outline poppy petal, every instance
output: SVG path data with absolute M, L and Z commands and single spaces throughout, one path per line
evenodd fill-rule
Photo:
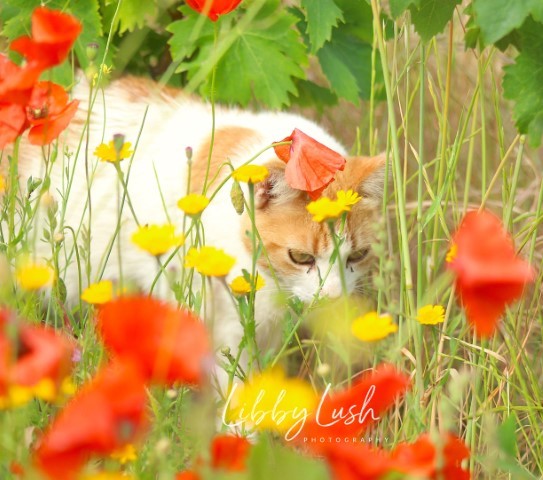
M 286 163 L 285 178 L 290 187 L 307 192 L 312 200 L 317 199 L 325 188 L 332 182 L 337 171 L 344 169 L 346 161 L 340 154 L 322 144 L 296 128 L 289 137 L 285 138 L 282 142 L 291 141 L 291 145 L 281 145 L 274 148 L 277 156 Z
M 26 126 L 26 116 L 22 105 L 12 104 L 10 105 L 0 106 L 0 151 L 7 145 L 14 142 L 18 136 L 22 134 Z

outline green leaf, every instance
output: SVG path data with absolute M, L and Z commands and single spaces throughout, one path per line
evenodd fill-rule
M 248 462 L 248 474 L 247 478 L 251 480 L 275 480 L 279 478 L 282 480 L 298 480 L 302 479 L 321 480 L 326 480 L 330 479 L 328 471 L 323 462 L 302 456 L 294 450 L 276 444 L 272 444 L 266 437 L 262 437 L 257 445 L 253 446 Z
M 505 75 L 503 80 L 504 96 L 509 99 L 514 101 L 513 115 L 518 131 L 528 135 L 530 145 L 535 148 L 541 144 L 541 137 L 543 133 L 543 83 L 541 79 L 543 75 L 543 24 L 528 19 L 519 31 L 522 49 L 514 64 L 504 67 Z
M 141 28 L 148 24 L 149 20 L 156 17 L 158 10 L 156 0 L 122 0 L 118 15 L 119 21 L 119 31 L 121 34 L 126 31 L 132 31 L 136 28 Z
M 510 415 L 497 429 L 497 434 L 498 444 L 501 451 L 505 454 L 510 457 L 515 458 L 517 451 L 516 429 L 517 427 L 516 419 L 514 415 Z
M 343 98 L 355 104 L 359 103 L 360 98 L 370 99 L 371 89 L 372 62 L 371 57 L 372 49 L 371 45 L 338 29 L 335 31 L 331 42 L 327 42 L 317 54 L 321 67 L 329 82 L 331 90 L 339 97 Z M 378 74 L 382 72 L 377 64 Z
M 301 5 L 306 10 L 307 30 L 311 44 L 311 52 L 314 53 L 320 49 L 326 41 L 330 40 L 333 28 L 337 26 L 339 21 L 343 22 L 343 15 L 341 10 L 334 2 L 334 0 L 302 0 Z
M 420 5 L 420 0 L 390 0 L 390 8 L 391 14 L 393 18 L 397 18 L 406 10 L 412 5 L 418 8 Z
M 307 64 L 307 52 L 298 31 L 293 26 L 297 23 L 297 18 L 280 7 L 280 0 L 269 0 L 246 28 L 242 28 L 237 23 L 232 29 L 225 24 L 226 35 L 229 47 L 217 63 L 214 89 L 216 99 L 246 105 L 254 99 L 271 108 L 279 108 L 290 103 L 290 95 L 298 95 L 294 79 L 304 78 L 305 73 L 302 67 Z M 207 36 L 208 28 L 204 25 L 195 40 L 197 48 L 182 45 L 191 34 L 191 25 L 176 22 L 168 28 L 175 33 L 171 43 L 174 60 L 180 61 L 184 57 L 189 57 L 179 65 L 178 72 L 185 72 L 190 80 L 198 71 L 202 64 L 213 55 L 213 39 Z M 209 76 L 199 89 L 204 94 L 210 91 L 211 78 Z M 222 29 L 219 34 L 218 45 L 222 42 Z M 179 22 L 188 22 L 191 14 L 187 13 L 187 18 Z M 208 24 L 212 25 L 211 21 L 204 19 Z
M 483 42 L 487 45 L 492 44 L 522 25 L 527 17 L 532 13 L 537 20 L 543 21 L 543 2 L 540 0 L 475 0 L 473 6 L 475 22 L 479 26 Z
M 456 5 L 460 4 L 462 0 L 421 0 L 418 8 L 412 5 L 410 8 L 412 22 L 423 41 L 427 42 L 435 35 L 442 32 L 445 27 L 452 17 Z
M 325 107 L 336 105 L 338 100 L 336 96 L 327 88 L 325 88 L 313 82 L 306 80 L 301 80 L 297 82 L 297 87 L 299 94 L 294 103 L 303 107 L 316 108 L 319 114 L 323 113 Z

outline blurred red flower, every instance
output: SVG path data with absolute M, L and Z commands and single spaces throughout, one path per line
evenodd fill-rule
M 500 220 L 494 215 L 485 211 L 478 212 L 473 211 L 467 213 L 453 237 L 448 267 L 456 274 L 456 290 L 460 301 L 466 312 L 466 316 L 478 335 L 488 337 L 495 332 L 498 322 L 506 307 L 521 296 L 527 283 L 533 281 L 535 275 L 532 266 L 517 256 L 512 238 L 504 228 Z
M 66 128 L 76 112 L 79 102 L 78 100 L 69 101 L 68 95 L 62 87 L 56 84 L 49 82 L 38 82 L 33 89 L 31 97 L 26 107 L 27 119 L 30 126 L 29 137 L 30 143 L 36 145 L 45 145 L 50 143 L 58 137 L 62 131 Z
M 62 336 L 51 329 L 45 327 L 25 325 L 19 322 L 9 310 L 0 310 L 0 396 L 6 393 L 10 385 L 31 387 L 37 384 L 42 380 L 48 379 L 52 380 L 57 388 L 72 370 L 72 363 L 71 359 L 74 347 L 73 343 L 66 337 Z
M 118 356 L 131 358 L 140 368 L 147 380 L 159 383 L 171 384 L 177 382 L 192 384 L 201 384 L 205 377 L 206 369 L 213 359 L 207 332 L 202 322 L 191 312 L 179 309 L 147 296 L 137 296 L 135 297 L 121 297 L 104 305 L 99 309 L 97 318 L 99 331 L 107 347 Z
M 242 0 L 186 0 L 187 5 L 198 12 L 208 16 L 213 21 L 217 21 L 220 15 L 226 14 L 232 11 L 240 4 Z
M 24 105 L 29 99 L 34 85 L 38 79 L 43 70 L 36 65 L 27 64 L 23 67 L 20 67 L 14 63 L 4 54 L 0 54 L 0 105 L 4 104 L 15 104 Z
M 146 413 L 147 395 L 144 380 L 139 369 L 133 362 L 123 360 L 113 362 L 99 371 L 95 378 L 80 390 L 53 422 L 39 444 L 35 454 L 36 465 L 49 479 L 71 480 L 77 478 L 78 472 L 91 455 L 107 456 L 129 443 L 133 443 L 145 430 L 148 422 Z
M 25 110 L 23 106 L 16 104 L 8 104 L 4 105 L 0 104 L 0 151 L 7 145 L 15 141 L 24 131 L 27 124 Z
M 30 64 L 38 65 L 43 69 L 60 64 L 65 60 L 72 46 L 82 30 L 82 25 L 76 18 L 71 15 L 55 10 L 48 9 L 47 7 L 38 7 L 33 12 L 31 22 L 31 37 L 27 36 L 20 37 L 12 42 L 10 46 L 11 49 L 23 55 Z
M 378 419 L 380 415 L 393 406 L 395 402 L 409 389 L 410 383 L 409 377 L 390 365 L 384 364 L 379 366 L 373 371 L 365 373 L 348 389 L 340 392 L 328 393 L 323 394 L 320 404 L 315 415 L 309 419 L 295 440 L 300 443 L 304 438 L 337 437 L 351 437 L 359 434 Z M 322 444 L 303 442 L 313 450 L 319 449 Z
M 398 445 L 392 453 L 392 458 L 394 462 L 394 469 L 404 473 L 419 476 L 434 480 L 469 480 L 471 476 L 469 471 L 462 469 L 461 463 L 470 457 L 470 451 L 461 439 L 451 434 L 441 435 L 440 445 L 435 445 L 429 434 L 423 434 L 412 444 L 403 443 Z
M 275 152 L 279 159 L 287 163 L 285 174 L 286 181 L 290 187 L 307 192 L 312 200 L 317 199 L 325 188 L 332 182 L 337 171 L 344 169 L 346 161 L 340 154 L 322 144 L 299 130 L 295 129 L 290 136 L 280 141 L 283 142 L 291 141 L 291 145 L 283 145 L 274 147 Z
M 469 480 L 471 476 L 469 471 L 463 469 L 461 465 L 464 460 L 469 458 L 470 452 L 462 440 L 455 436 L 447 434 L 441 436 L 441 445 L 435 445 L 428 434 L 424 434 L 412 444 L 400 443 L 394 450 L 389 451 L 362 443 L 332 442 L 327 444 L 323 452 L 332 473 L 333 480 L 380 480 L 384 478 L 396 478 L 395 474 L 401 474 L 435 480 Z
M 212 441 L 210 449 L 211 453 L 210 464 L 213 470 L 231 472 L 240 472 L 245 471 L 247 458 L 250 452 L 251 444 L 246 438 L 232 435 L 218 435 Z M 176 480 L 200 480 L 201 476 L 194 470 L 187 470 L 176 475 Z

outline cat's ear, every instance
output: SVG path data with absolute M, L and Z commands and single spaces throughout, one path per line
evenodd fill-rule
M 305 193 L 290 187 L 287 183 L 285 177 L 285 171 L 286 163 L 279 161 L 272 161 L 265 164 L 269 171 L 269 175 L 264 181 L 260 182 L 255 185 L 255 205 L 257 209 L 265 208 L 271 205 L 279 205 L 292 202 L 297 199 L 306 195 Z
M 387 168 L 387 160 L 386 153 L 384 152 L 374 157 L 365 157 L 364 161 L 366 168 L 358 186 L 358 191 L 361 197 L 373 198 L 379 201 L 383 199 L 383 192 L 385 187 Z
M 348 160 L 344 174 L 349 181 L 352 182 L 353 187 L 362 197 L 378 201 L 382 201 L 384 187 L 386 180 L 386 167 L 387 163 L 386 154 L 384 153 L 371 157 L 354 157 Z

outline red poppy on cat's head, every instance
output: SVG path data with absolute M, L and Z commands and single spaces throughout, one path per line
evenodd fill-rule
M 131 358 L 140 368 L 147 379 L 155 382 L 169 384 L 180 382 L 191 384 L 202 384 L 206 371 L 213 357 L 207 332 L 202 322 L 193 314 L 186 310 L 181 310 L 156 299 L 145 296 L 135 297 L 120 297 L 102 306 L 98 313 L 98 328 L 106 346 L 116 355 Z
M 75 100 L 68 102 L 69 98 L 65 90 L 60 86 L 51 82 L 38 82 L 34 88 L 30 99 L 26 107 L 27 119 L 30 126 L 29 137 L 30 143 L 36 145 L 45 145 L 50 143 L 57 138 L 60 134 L 68 125 L 76 113 L 79 101 Z
M 31 29 L 32 37 L 24 36 L 20 37 L 13 41 L 10 46 L 11 49 L 23 55 L 29 63 L 39 65 L 42 69 L 60 64 L 65 60 L 73 44 L 83 29 L 80 22 L 73 16 L 56 10 L 52 10 L 46 7 L 38 7 L 32 12 Z
M 285 171 L 285 178 L 289 186 L 295 189 L 306 191 L 312 200 L 318 199 L 325 188 L 332 182 L 337 171 L 344 169 L 346 161 L 343 156 L 312 138 L 296 128 L 290 136 L 285 138 L 281 142 L 291 141 L 291 145 L 282 145 L 274 147 L 275 152 L 279 159 L 287 163 Z
M 137 440 L 147 427 L 147 395 L 144 380 L 138 367 L 132 362 L 125 359 L 110 364 L 99 371 L 95 378 L 82 388 L 65 407 L 51 425 L 40 442 L 35 454 L 36 465 L 48 478 L 69 480 L 78 478 L 78 472 L 91 455 L 107 456 L 126 445 Z
M 0 397 L 10 385 L 31 387 L 46 379 L 52 380 L 57 387 L 69 374 L 72 368 L 72 355 L 75 346 L 68 338 L 61 335 L 49 328 L 22 324 L 17 321 L 9 322 L 10 314 L 7 310 L 0 310 Z
M 242 0 L 186 0 L 187 5 L 198 12 L 206 15 L 213 21 L 217 21 L 220 15 L 226 14 L 232 11 L 240 4 Z
M 478 212 L 473 211 L 467 213 L 453 237 L 451 252 L 448 261 L 449 268 L 455 273 L 457 294 L 465 310 L 468 320 L 480 336 L 487 337 L 493 334 L 506 306 L 521 297 L 526 284 L 534 280 L 534 271 L 529 264 L 517 256 L 511 236 L 505 231 L 501 222 L 495 215 L 485 211 Z

